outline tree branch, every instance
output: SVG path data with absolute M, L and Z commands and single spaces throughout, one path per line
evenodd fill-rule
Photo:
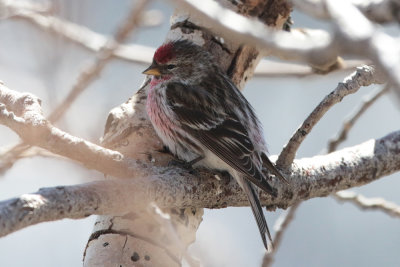
M 364 66 L 359 68 L 349 76 L 345 78 L 343 82 L 338 85 L 332 92 L 323 99 L 320 103 L 311 113 L 290 139 L 283 149 L 277 161 L 278 166 L 284 169 L 289 167 L 296 155 L 296 153 L 301 144 L 313 128 L 327 111 L 334 105 L 340 102 L 346 95 L 356 93 L 361 86 L 368 86 L 377 83 L 379 84 L 384 82 L 382 75 L 372 66 Z
M 273 31 L 260 22 L 246 18 L 224 8 L 211 0 L 203 0 L 201 4 L 193 0 L 174 0 L 179 6 L 188 9 L 196 15 L 223 37 L 234 38 L 241 42 L 255 45 L 260 48 L 282 57 L 305 61 L 318 68 L 324 69 L 337 63 L 338 53 L 343 53 L 367 57 L 380 66 L 395 88 L 400 88 L 400 76 L 396 75 L 400 72 L 400 64 L 397 60 L 400 56 L 399 41 L 386 34 L 381 30 L 376 29 L 363 15 L 356 7 L 346 1 L 337 2 L 332 0 L 314 1 L 319 9 L 326 9 L 332 21 L 336 26 L 336 30 L 333 36 L 321 30 L 313 31 L 301 36 L 281 31 Z M 300 6 L 303 1 L 295 0 L 296 6 Z
M 396 205 L 397 204 L 387 202 L 383 199 L 379 199 L 378 201 L 366 199 L 365 197 L 357 195 L 354 193 L 350 195 L 346 192 L 341 191 L 333 194 L 333 197 L 339 201 L 345 201 L 350 202 L 358 206 L 362 209 L 378 209 L 390 215 L 395 214 L 400 210 Z M 346 139 L 348 133 L 358 118 L 381 96 L 389 90 L 389 85 L 386 85 L 371 97 L 363 101 L 363 104 L 350 119 L 345 122 L 341 132 L 337 138 L 329 142 L 329 153 L 335 151 L 340 143 Z M 270 253 L 266 253 L 264 256 L 262 267 L 272 266 L 277 251 L 284 233 L 291 221 L 293 220 L 294 214 L 302 202 L 299 202 L 288 208 L 290 209 L 283 216 L 279 218 L 276 224 L 278 226 L 275 233 L 274 244 L 274 250 Z
M 29 12 L 20 9 L 11 19 L 25 21 L 31 25 L 36 26 L 41 29 L 61 37 L 78 45 L 90 51 L 99 52 L 107 43 L 109 38 L 101 34 L 95 32 L 85 27 L 54 16 Z M 311 68 L 306 66 L 295 64 L 275 62 L 263 59 L 257 67 L 254 73 L 255 77 L 269 77 L 292 76 L 301 77 L 317 73 Z M 150 64 L 155 50 L 154 48 L 135 44 L 124 45 L 119 43 L 117 49 L 113 52 L 112 56 L 132 63 L 146 65 Z M 344 70 L 353 69 L 356 67 L 368 63 L 358 60 L 344 61 L 340 69 Z M 10 8 L 16 9 L 13 3 L 9 3 Z
M 276 235 L 274 240 L 275 248 L 271 253 L 265 254 L 263 261 L 263 266 L 271 266 L 273 263 L 275 255 L 279 247 L 280 242 L 285 231 L 292 219 L 296 210 L 297 210 L 300 205 L 300 201 L 299 203 L 294 204 L 282 219 L 283 221 L 282 223 L 283 227 L 279 227 L 279 231 L 276 231 Z M 349 131 L 351 127 L 354 123 L 362 114 L 377 98 L 388 90 L 388 85 L 387 85 L 377 93 L 371 100 L 367 101 L 351 120 L 350 119 L 351 123 L 345 128 L 346 130 L 345 134 Z M 318 112 L 318 108 L 324 101 L 321 102 L 321 103 L 306 120 L 302 127 L 296 132 L 294 136 L 299 132 L 305 131 L 301 128 L 308 123 L 312 122 L 311 128 L 317 123 L 319 119 L 314 121 L 309 118 L 313 118 L 313 113 L 319 113 L 322 118 L 323 114 L 319 112 L 327 112 L 320 109 Z M 338 138 L 333 150 L 329 150 L 328 152 L 332 152 L 336 150 L 337 144 L 344 140 L 345 136 L 342 131 L 339 138 Z M 331 93 L 328 97 L 335 95 L 335 93 Z M 352 76 L 355 77 L 354 73 Z M 299 148 L 297 146 L 296 150 Z M 343 98 L 343 96 L 339 99 Z M 334 104 L 332 101 L 332 105 Z M 300 138 L 302 137 L 300 134 Z
M 332 195 L 332 197 L 341 202 L 349 202 L 355 205 L 363 210 L 379 210 L 391 216 L 396 217 L 400 217 L 400 208 L 395 203 L 389 202 L 382 198 L 375 198 L 371 199 L 367 198 L 360 194 L 350 191 L 341 191 Z M 386 85 L 371 96 L 365 99 L 360 107 L 345 121 L 341 130 L 337 137 L 329 142 L 328 147 L 328 152 L 332 152 L 336 150 L 339 144 L 346 140 L 348 132 L 349 132 L 355 123 L 368 108 L 378 99 L 384 94 L 388 92 L 391 86 Z
M 320 10 L 335 24 L 335 37 L 337 49 L 342 52 L 357 55 L 362 55 L 367 57 L 380 67 L 394 87 L 400 91 L 400 77 L 398 74 L 400 71 L 400 63 L 397 59 L 400 57 L 399 40 L 390 36 L 374 26 L 360 11 L 358 8 L 348 1 L 320 0 L 311 2 L 307 0 L 294 0 L 295 6 L 300 8 L 306 3 L 311 3 L 314 9 L 308 8 L 306 10 L 309 15 L 318 17 L 320 12 L 314 10 Z
M 64 218 L 83 218 L 93 214 L 122 214 L 128 212 L 130 208 L 137 210 L 147 207 L 148 203 L 154 201 L 160 208 L 183 207 L 223 208 L 229 206 L 247 206 L 249 202 L 238 184 L 232 179 L 228 181 L 223 180 L 219 181 L 214 178 L 215 173 L 201 169 L 197 171 L 196 176 L 178 168 L 168 168 L 158 167 L 151 168 L 143 167 L 147 173 L 141 176 L 137 175 L 134 179 L 117 179 L 106 181 L 99 181 L 80 185 L 41 189 L 39 192 L 0 202 L 0 214 L 1 222 L 0 235 L 3 236 L 27 226 L 46 221 L 58 220 Z M 297 160 L 293 166 L 289 186 L 274 179 L 271 185 L 278 190 L 278 197 L 274 198 L 265 194 L 261 194 L 261 202 L 270 209 L 281 208 L 286 208 L 301 200 L 327 196 L 331 193 L 352 187 L 360 186 L 400 170 L 400 130 L 377 140 L 371 140 L 359 145 L 325 155 Z
M 31 94 L 25 93 L 19 93 L 9 89 L 3 85 L 0 85 L 0 123 L 7 126 L 14 131 L 27 143 L 31 145 L 35 145 L 48 150 L 53 153 L 61 155 L 77 161 L 83 164 L 87 167 L 118 177 L 131 177 L 137 175 L 137 170 L 138 163 L 133 160 L 126 158 L 119 152 L 107 149 L 74 136 L 70 135 L 55 127 L 43 117 L 39 99 Z M 144 162 L 139 166 L 143 167 Z
M 337 62 L 338 53 L 335 39 L 326 32 L 320 30 L 308 31 L 307 34 L 293 34 L 289 32 L 275 30 L 266 26 L 259 21 L 247 18 L 232 11 L 228 10 L 212 0 L 204 0 L 200 3 L 195 0 L 174 0 L 177 6 L 189 10 L 196 17 L 204 22 L 204 24 L 213 29 L 216 34 L 229 39 L 234 39 L 240 42 L 254 45 L 265 52 L 271 53 L 282 58 L 307 62 L 316 67 L 320 66 L 323 70 Z
M 297 202 L 292 206 L 288 208 L 288 210 L 279 217 L 274 226 L 275 234 L 274 240 L 273 242 L 274 248 L 271 252 L 266 252 L 263 259 L 262 267 L 267 267 L 272 266 L 276 253 L 278 250 L 283 238 L 283 236 L 288 227 L 293 220 L 294 218 L 295 213 L 299 207 L 301 203 L 302 202 Z
M 131 32 L 139 26 L 143 17 L 142 13 L 147 3 L 145 0 L 141 0 L 136 3 L 130 11 L 127 17 L 119 27 L 113 39 L 106 39 L 98 48 L 98 52 L 96 55 L 96 59 L 80 73 L 70 91 L 66 97 L 51 113 L 48 120 L 53 123 L 59 120 L 64 115 L 67 110 L 83 91 L 89 86 L 92 81 L 96 79 L 104 68 L 110 61 L 120 42 L 122 42 L 129 36 Z M 55 17 L 46 16 L 32 12 L 30 9 L 26 10 L 12 3 L 6 3 L 6 8 L 13 12 L 15 17 L 29 18 L 50 30 L 56 30 L 60 32 L 69 33 L 73 36 L 84 36 L 85 30 L 79 29 L 82 31 L 75 32 L 76 30 L 73 25 L 63 23 L 63 22 Z M 16 145 L 2 161 L 1 171 L 5 172 L 9 167 L 13 166 L 14 162 L 19 159 L 21 154 L 29 149 L 30 147 L 23 143 Z
M 352 0 L 350 1 L 346 1 L 352 4 L 356 7 L 370 20 L 374 22 L 379 23 L 400 22 L 400 5 L 399 1 L 393 0 L 365 0 L 361 1 L 357 0 Z M 312 14 L 316 17 L 322 19 L 329 19 L 330 15 L 328 11 L 321 5 L 320 1 L 302 0 L 291 0 L 296 4 L 296 8 L 308 14 Z
M 23 142 L 16 145 L 1 147 L 0 150 L 0 175 L 4 174 L 7 170 L 11 168 L 15 161 L 24 158 L 28 158 L 38 156 L 42 157 L 55 158 L 61 158 L 65 160 L 66 158 L 60 156 L 50 152 L 47 150 L 37 147 L 33 147 Z
M 398 57 L 382 57 L 383 52 L 390 54 L 399 54 L 397 41 L 382 32 L 375 29 L 363 16 L 358 9 L 348 3 L 342 3 L 346 7 L 340 8 L 334 3 L 326 5 L 321 1 L 294 0 L 296 7 L 304 10 L 310 14 L 321 18 L 330 18 L 344 27 L 339 27 L 333 36 L 320 30 L 316 31 L 308 31 L 303 35 L 272 30 L 260 22 L 246 18 L 224 8 L 212 1 L 205 0 L 200 4 L 192 0 L 174 0 L 180 7 L 189 9 L 194 14 L 205 20 L 208 25 L 217 31 L 217 33 L 225 37 L 234 38 L 243 43 L 250 43 L 281 57 L 308 62 L 318 70 L 328 70 L 332 65 L 336 64 L 339 52 L 367 57 L 379 64 L 398 88 L 400 83 L 396 76 L 397 71 L 400 66 L 394 59 Z M 89 49 L 98 50 L 101 43 L 106 42 L 102 35 L 90 34 L 90 38 L 82 36 L 78 31 L 81 27 L 70 23 L 66 23 L 55 17 L 54 22 L 39 14 L 21 12 L 18 18 L 31 21 L 35 25 L 46 28 L 55 33 L 60 34 L 68 39 L 84 46 Z M 129 58 L 136 62 L 145 63 L 150 59 L 153 51 L 139 46 L 133 47 L 132 53 L 127 53 L 131 49 L 126 46 L 120 46 L 121 54 L 115 53 L 122 58 Z M 388 0 L 382 0 L 380 6 L 391 6 Z M 357 24 L 345 18 L 359 18 Z M 143 51 L 145 56 L 141 57 L 136 49 Z M 340 10 L 346 10 L 346 15 L 342 16 Z M 371 13 L 369 7 L 365 7 L 366 13 Z M 82 29 L 86 33 L 92 33 L 86 28 Z M 357 35 L 349 34 L 349 29 L 353 34 L 355 30 Z M 60 32 L 60 28 L 69 30 Z M 229 21 L 237 21 L 234 25 Z M 367 38 L 357 38 L 362 35 Z M 361 5 L 357 6 L 362 9 Z
M 328 146 L 328 152 L 332 152 L 336 150 L 339 144 L 346 140 L 347 138 L 348 133 L 354 125 L 356 122 L 367 109 L 374 104 L 376 100 L 377 100 L 383 95 L 389 91 L 390 86 L 386 85 L 380 89 L 376 92 L 374 92 L 372 96 L 367 96 L 363 101 L 360 107 L 355 110 L 353 114 L 349 116 L 349 118 L 344 121 L 343 124 L 342 128 L 339 133 L 338 133 L 336 138 L 330 140 Z
M 377 210 L 395 218 L 400 218 L 400 206 L 395 203 L 387 201 L 382 198 L 368 198 L 360 194 L 350 191 L 340 191 L 333 195 L 334 198 L 340 202 L 349 202 L 355 205 L 362 210 Z
M 91 51 L 98 53 L 105 47 L 107 43 L 113 43 L 117 45 L 117 48 L 113 51 L 112 56 L 127 61 L 140 64 L 150 64 L 155 50 L 154 48 L 134 44 L 126 45 L 119 43 L 122 41 L 117 42 L 117 38 L 111 38 L 95 32 L 88 28 L 71 22 L 64 19 L 46 14 L 41 14 L 27 10 L 22 9 L 17 6 L 16 7 L 14 2 L 8 2 L 8 7 L 16 14 L 10 18 L 14 20 L 28 22 L 29 25 L 35 26 L 44 31 L 54 34 Z M 141 14 L 140 18 L 142 23 L 144 15 Z
M 113 39 L 107 41 L 100 49 L 96 56 L 96 60 L 83 71 L 80 74 L 67 97 L 52 113 L 49 117 L 49 120 L 53 122 L 59 119 L 65 111 L 87 86 L 97 77 L 112 58 L 114 51 L 118 48 L 118 44 L 126 39 L 134 29 L 135 29 L 140 25 L 142 13 L 148 3 L 146 0 L 138 0 L 135 4 L 117 31 Z

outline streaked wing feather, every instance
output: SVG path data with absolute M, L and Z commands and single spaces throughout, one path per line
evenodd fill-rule
M 270 186 L 261 172 L 253 162 L 254 152 L 254 147 L 248 136 L 248 132 L 234 113 L 222 109 L 223 104 L 219 103 L 214 103 L 210 105 L 210 101 L 217 101 L 210 96 L 208 92 L 200 88 L 191 88 L 180 83 L 171 83 L 167 88 L 166 95 L 170 106 L 184 129 L 211 151 L 233 168 L 243 174 L 248 179 L 263 190 L 272 195 L 276 196 L 276 191 Z M 216 110 L 211 110 L 209 106 L 220 107 L 222 108 Z
M 202 144 L 233 168 L 241 173 L 254 184 L 271 195 L 276 196 L 276 191 L 271 187 L 262 174 L 255 165 L 252 159 L 254 148 L 248 137 L 242 136 L 239 140 L 239 136 L 235 135 L 231 129 L 225 126 L 233 121 L 226 120 L 216 128 L 208 131 L 198 131 L 192 133 Z M 227 143 L 223 141 L 224 135 L 236 141 Z M 241 124 L 236 122 L 236 123 L 239 128 Z

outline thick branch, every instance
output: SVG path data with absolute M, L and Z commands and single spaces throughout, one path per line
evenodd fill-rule
M 383 57 L 381 52 L 392 54 L 399 54 L 397 41 L 380 31 L 376 31 L 366 19 L 357 20 L 362 24 L 351 22 L 354 17 L 359 17 L 360 12 L 349 4 L 344 8 L 336 7 L 336 3 L 330 4 L 328 9 L 321 1 L 294 1 L 296 6 L 318 17 L 331 18 L 340 26 L 334 36 L 322 31 L 309 31 L 305 34 L 296 34 L 272 30 L 261 23 L 244 17 L 226 9 L 211 1 L 205 0 L 200 3 L 190 0 L 175 0 L 179 6 L 187 8 L 197 15 L 222 36 L 233 38 L 240 42 L 251 43 L 282 57 L 308 62 L 317 69 L 323 70 L 328 69 L 337 62 L 337 55 L 341 52 L 364 56 L 373 60 L 383 67 L 387 75 L 391 78 L 395 85 L 399 85 L 393 66 L 399 70 L 399 64 L 394 61 L 396 57 Z M 16 18 L 30 21 L 35 25 L 60 35 L 91 50 L 97 50 L 108 40 L 103 36 L 92 32 L 88 29 L 62 20 L 58 18 L 45 16 L 31 12 L 21 12 Z M 131 45 L 133 46 L 119 46 L 114 55 L 118 57 L 140 63 L 146 63 L 150 60 L 153 50 L 145 47 Z M 379 10 L 386 10 L 390 7 L 394 7 L 390 1 L 382 1 L 375 3 L 376 5 L 384 8 Z M 372 14 L 371 9 L 372 2 L 365 5 L 356 5 L 367 14 Z M 357 31 L 368 38 L 359 39 L 360 34 L 352 35 L 347 33 L 349 29 Z M 350 9 L 345 15 L 339 16 L 341 11 Z M 232 25 L 231 21 L 238 22 Z M 345 18 L 351 18 L 348 22 Z M 381 11 L 375 13 L 382 13 Z
M 141 174 L 137 172 L 139 164 L 133 160 L 126 158 L 119 152 L 107 149 L 64 132 L 51 124 L 43 117 L 39 99 L 31 94 L 17 92 L 9 89 L 3 85 L 0 85 L 0 123 L 7 126 L 14 131 L 26 142 L 32 145 L 38 146 L 48 150 L 53 153 L 61 155 L 80 162 L 89 168 L 118 177 L 130 177 Z M 143 167 L 143 162 L 139 167 Z
M 159 168 L 146 168 L 146 175 L 132 179 L 101 181 L 80 185 L 41 189 L 39 192 L 0 202 L 0 212 L 1 224 L 0 235 L 3 236 L 27 226 L 46 221 L 57 220 L 64 218 L 83 218 L 92 214 L 116 214 L 128 212 L 129 207 L 136 210 L 147 207 L 149 202 L 154 201 L 160 208 L 171 207 L 190 207 L 223 208 L 229 206 L 248 206 L 248 200 L 236 182 L 232 180 L 228 182 L 224 180 L 218 181 L 210 171 L 198 170 L 197 177 L 182 169 L 157 167 Z M 261 197 L 262 203 L 272 209 L 279 208 L 286 208 L 301 200 L 326 196 L 334 192 L 356 186 L 360 186 L 400 170 L 400 130 L 377 140 L 371 140 L 359 145 L 341 150 L 327 155 L 318 156 L 296 160 L 292 170 L 289 186 L 274 180 L 272 185 L 278 189 L 278 197 L 274 198 L 264 193 Z
M 142 12 L 148 2 L 143 0 L 137 2 L 130 11 L 126 19 L 122 22 L 113 39 L 105 39 L 98 48 L 98 52 L 95 60 L 80 73 L 67 96 L 52 112 L 49 116 L 49 121 L 53 123 L 59 120 L 78 97 L 99 75 L 104 68 L 110 61 L 120 42 L 124 41 L 129 36 L 131 32 L 139 26 L 143 16 Z M 20 17 L 29 19 L 48 30 L 62 32 L 67 36 L 84 36 L 85 28 L 75 29 L 73 24 L 64 23 L 55 17 L 45 16 L 34 12 L 30 9 L 24 9 L 12 2 L 6 2 L 5 7 L 12 13 L 14 13 L 14 17 Z M 11 150 L 2 161 L 2 165 L 0 167 L 0 171 L 4 172 L 15 163 L 15 161 L 21 158 L 21 154 L 31 148 L 24 143 L 20 143 Z M 90 39 L 84 39 L 89 42 Z M 3 2 L 0 0 L 0 4 Z
M 260 49 L 282 57 L 310 63 L 314 66 L 329 66 L 333 64 L 337 61 L 338 52 L 335 39 L 326 32 L 321 30 L 315 31 L 310 31 L 306 34 L 293 34 L 289 32 L 281 31 L 267 27 L 262 23 L 256 20 L 247 18 L 225 8 L 211 0 L 204 0 L 200 2 L 193 0 L 173 0 L 179 7 L 187 9 L 201 20 L 217 34 L 230 39 L 234 39 L 240 42 L 255 45 Z
M 398 59 L 400 55 L 399 41 L 373 26 L 356 7 L 346 1 L 336 1 L 330 0 L 322 1 L 315 1 L 319 8 L 326 9 L 336 28 L 334 36 L 322 31 L 313 31 L 301 36 L 281 31 L 274 31 L 259 22 L 246 18 L 224 8 L 211 0 L 204 0 L 200 3 L 193 0 L 173 0 L 180 6 L 188 9 L 196 15 L 223 37 L 235 38 L 240 42 L 253 44 L 259 48 L 284 57 L 309 62 L 313 67 L 330 66 L 336 63 L 339 52 L 367 57 L 379 65 L 396 88 L 400 88 L 400 78 L 398 74 L 400 70 Z M 299 7 L 303 1 L 295 1 Z
M 31 25 L 55 35 L 59 36 L 84 48 L 94 52 L 99 52 L 104 45 L 109 41 L 108 37 L 93 31 L 88 28 L 54 16 L 42 14 L 15 8 L 13 3 L 8 3 L 8 7 L 18 13 L 11 17 L 13 20 L 19 20 L 27 22 Z M 273 62 L 268 60 L 262 60 L 256 69 L 254 75 L 263 77 L 290 76 L 298 76 L 300 77 L 316 73 L 310 67 L 294 64 Z M 119 43 L 117 48 L 113 52 L 112 56 L 122 60 L 138 64 L 142 64 L 146 65 L 150 64 L 152 59 L 155 49 L 150 47 L 134 44 L 125 45 Z M 352 69 L 360 65 L 365 64 L 365 62 L 355 61 L 350 60 L 344 62 L 342 69 Z
M 300 0 L 294 0 L 295 5 L 300 8 L 306 3 L 310 4 L 314 7 L 305 9 L 309 15 L 320 17 L 318 10 L 325 14 L 335 25 L 335 37 L 337 49 L 342 52 L 357 55 L 362 55 L 368 58 L 381 67 L 383 71 L 389 80 L 396 89 L 400 90 L 400 77 L 398 74 L 400 71 L 400 63 L 398 59 L 400 55 L 399 40 L 390 36 L 374 26 L 361 12 L 358 8 L 348 1 L 320 0 L 316 1 Z

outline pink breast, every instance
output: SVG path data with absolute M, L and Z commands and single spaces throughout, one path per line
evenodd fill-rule
M 165 100 L 161 99 L 161 96 L 156 93 L 153 86 L 150 86 L 146 104 L 146 110 L 153 125 L 159 133 L 164 135 L 164 137 L 169 137 L 172 133 L 173 129 L 176 127 L 175 125 L 165 112 L 166 106 Z

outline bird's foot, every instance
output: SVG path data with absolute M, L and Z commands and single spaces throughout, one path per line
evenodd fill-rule
M 160 153 L 170 154 L 171 153 L 168 147 L 166 146 L 164 146 L 160 149 L 156 151 Z
M 168 166 L 171 166 L 182 167 L 186 169 L 188 169 L 192 167 L 192 166 L 189 165 L 186 161 L 175 158 L 174 158 L 169 161 Z
M 232 178 L 232 176 L 228 173 L 230 172 L 224 171 L 218 171 L 218 172 L 217 176 L 218 175 L 217 179 L 221 181 L 221 182 L 225 184 L 229 184 Z
M 200 157 L 196 158 L 195 159 L 188 162 L 175 158 L 170 161 L 168 165 L 169 166 L 176 166 L 181 167 L 186 169 L 192 174 L 194 174 L 195 170 L 193 169 L 193 165 L 197 163 L 199 161 L 203 159 L 205 157 L 199 156 Z

